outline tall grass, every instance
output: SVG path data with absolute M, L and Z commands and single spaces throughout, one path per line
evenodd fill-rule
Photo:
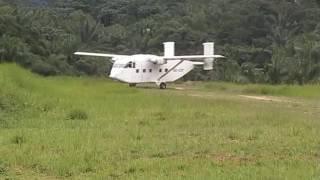
M 296 105 L 243 100 L 238 98 L 230 99 L 227 94 L 205 98 L 191 96 L 186 92 L 177 92 L 173 90 L 162 91 L 155 89 L 130 88 L 125 85 L 107 80 L 84 77 L 59 77 L 43 78 L 26 71 L 15 65 L 0 65 L 0 178 L 37 179 L 45 178 L 52 179 L 67 178 L 74 179 L 219 179 L 313 179 L 320 178 L 319 155 L 319 109 L 305 105 Z M 238 93 L 239 86 L 227 84 L 223 91 Z M 242 87 L 241 93 L 252 85 Z M 210 84 L 208 89 L 216 88 L 214 84 Z

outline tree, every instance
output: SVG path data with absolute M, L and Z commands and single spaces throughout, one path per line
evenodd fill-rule
M 73 56 L 73 52 L 80 50 L 125 54 L 146 53 L 163 54 L 163 41 L 176 41 L 177 47 L 177 54 L 202 54 L 201 44 L 206 41 L 215 41 L 218 45 L 215 52 L 227 55 L 227 60 L 216 62 L 214 72 L 205 72 L 200 68 L 191 73 L 187 78 L 195 80 L 223 80 L 237 82 L 304 83 L 313 82 L 320 78 L 318 67 L 319 55 L 318 51 L 319 47 L 320 11 L 319 2 L 315 0 L 304 1 L 300 0 L 200 0 L 196 1 L 190 0 L 110 0 L 106 1 L 94 0 L 41 0 L 0 0 L 0 55 L 1 61 L 14 61 L 45 75 L 62 74 L 103 74 L 105 69 L 110 69 L 110 64 L 102 64 L 94 59 Z

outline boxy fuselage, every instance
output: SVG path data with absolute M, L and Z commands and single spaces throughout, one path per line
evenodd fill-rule
M 110 75 L 110 79 L 111 78 L 124 82 L 132 84 L 144 83 L 155 82 L 153 83 L 169 82 L 173 82 L 181 78 L 191 71 L 194 67 L 194 63 L 190 61 L 182 60 L 173 60 L 165 62 L 162 64 L 156 64 L 147 60 L 151 58 L 155 58 L 158 56 L 150 55 L 134 55 L 124 59 L 118 60 L 114 62 Z
M 191 55 L 175 56 L 175 42 L 164 42 L 164 55 L 162 56 L 144 54 L 130 55 L 107 54 L 101 53 L 80 52 L 76 52 L 75 55 L 88 56 L 103 57 L 107 57 L 112 59 L 110 60 L 114 63 L 110 75 L 111 78 L 124 82 L 129 83 L 130 86 L 135 86 L 136 84 L 143 83 L 155 82 L 162 89 L 166 89 L 166 82 L 173 82 L 181 78 L 194 69 L 194 65 L 202 65 L 204 70 L 212 70 L 215 58 L 224 58 L 224 56 L 214 54 L 214 43 L 212 42 L 203 43 L 204 49 L 203 55 Z

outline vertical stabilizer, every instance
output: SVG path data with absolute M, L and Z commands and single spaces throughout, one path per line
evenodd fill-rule
M 204 48 L 204 55 L 211 56 L 209 55 L 214 55 L 214 43 L 212 42 L 208 42 L 203 44 Z M 204 67 L 203 65 L 204 70 L 213 70 L 213 66 L 214 58 L 206 58 L 204 61 Z
M 167 57 L 171 57 L 175 56 L 175 42 L 167 42 L 163 43 L 164 45 L 164 56 Z

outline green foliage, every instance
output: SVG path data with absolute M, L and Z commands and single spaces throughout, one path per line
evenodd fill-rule
M 25 136 L 21 135 L 17 135 L 13 137 L 12 136 L 11 142 L 14 144 L 21 145 L 26 142 L 26 140 Z
M 0 158 L 0 177 L 3 176 L 7 175 L 8 171 L 7 167 L 5 165 L 1 160 Z
M 78 50 L 128 54 L 143 53 L 162 54 L 164 41 L 177 41 L 177 54 L 202 54 L 201 43 L 208 41 L 214 41 L 218 44 L 216 53 L 221 53 L 227 56 L 227 61 L 216 62 L 216 70 L 210 73 L 197 69 L 184 79 L 191 80 L 219 80 L 235 82 L 272 83 L 287 83 L 294 84 L 315 83 L 319 82 L 319 65 L 320 11 L 319 2 L 315 0 L 303 1 L 295 0 L 202 0 L 198 1 L 186 0 L 173 0 L 169 1 L 153 0 L 124 0 L 90 1 L 86 0 L 54 1 L 50 0 L 40 1 L 35 0 L 26 1 L 16 0 L 0 2 L 0 63 L 14 61 L 42 75 L 59 75 L 63 74 L 72 75 L 86 74 L 91 75 L 104 75 L 111 65 L 98 63 L 95 58 L 76 57 L 71 54 Z
M 88 119 L 88 116 L 86 112 L 82 110 L 78 109 L 74 110 L 73 110 L 68 114 L 67 119 L 74 120 L 84 120 Z

